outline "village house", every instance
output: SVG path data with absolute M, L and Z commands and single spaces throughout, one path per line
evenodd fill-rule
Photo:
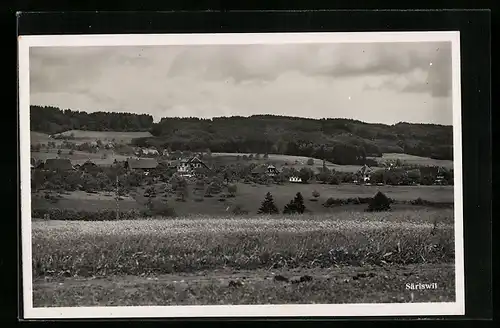
M 179 161 L 175 162 L 177 163 L 177 171 L 180 175 L 185 176 L 191 176 L 197 172 L 194 172 L 198 169 L 209 169 L 209 167 L 202 161 L 196 156 L 195 156 L 188 159 L 183 159 Z
M 114 143 L 113 142 L 109 142 L 105 144 L 105 149 L 114 149 L 115 147 Z
M 371 173 L 372 175 L 373 171 L 369 166 L 365 164 L 358 170 L 357 174 L 359 177 L 359 181 L 366 183 L 369 183 L 371 178 Z
M 66 171 L 73 170 L 72 162 L 68 159 L 58 158 L 52 158 L 46 160 L 43 167 L 45 170 L 60 171 Z
M 445 178 L 445 173 L 446 173 L 444 168 L 440 167 L 439 167 L 436 173 L 435 185 L 436 184 L 438 185 L 447 184 L 447 182 Z
M 252 170 L 251 174 L 255 176 L 265 174 L 269 176 L 275 176 L 280 173 L 274 165 L 259 165 Z
M 133 158 L 129 158 L 125 163 L 125 168 L 129 170 L 139 171 L 145 173 L 143 174 L 148 175 L 150 171 L 154 169 L 158 166 L 158 162 L 155 159 L 151 158 L 139 158 L 135 159 Z
M 151 148 L 142 148 L 141 151 L 143 155 L 150 156 L 159 156 L 159 153 L 157 149 Z
M 279 171 L 277 169 L 274 165 L 268 165 L 267 170 L 267 174 L 270 176 L 277 176 L 275 175 L 279 174 Z

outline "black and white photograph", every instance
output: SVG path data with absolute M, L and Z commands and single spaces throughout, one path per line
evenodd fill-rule
M 25 318 L 310 316 L 464 315 L 464 297 L 461 146 L 460 60 L 459 32 L 353 33 L 177 34 L 20 36 L 19 41 L 19 99 L 22 212 L 23 297 Z

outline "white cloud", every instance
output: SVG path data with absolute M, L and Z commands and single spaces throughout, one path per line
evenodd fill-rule
M 447 64 L 446 58 L 437 57 L 435 44 L 404 45 L 390 44 L 383 47 L 370 45 L 348 45 L 230 46 L 142 47 L 70 48 L 47 48 L 31 49 L 31 103 L 91 111 L 103 110 L 148 113 L 158 119 L 164 116 L 193 116 L 204 117 L 259 114 L 263 113 L 309 117 L 347 117 L 372 122 L 394 123 L 402 121 L 451 124 L 451 100 L 443 91 L 448 87 L 452 77 L 439 75 Z

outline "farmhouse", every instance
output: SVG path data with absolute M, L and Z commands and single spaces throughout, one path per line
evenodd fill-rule
M 143 148 L 140 150 L 143 155 L 156 156 L 160 155 L 159 154 L 158 150 L 153 148 Z
M 274 165 L 260 165 L 256 167 L 251 171 L 251 174 L 255 176 L 259 175 L 266 174 L 269 176 L 275 176 L 280 173 Z
M 195 156 L 188 159 L 183 159 L 178 162 L 177 163 L 177 172 L 181 175 L 192 175 L 198 169 L 209 169 L 207 165 L 196 156 Z
M 52 159 L 48 159 L 46 160 L 44 165 L 44 169 L 48 170 L 61 171 L 66 171 L 71 170 L 74 168 L 73 167 L 70 160 L 69 159 L 53 158 Z
M 114 149 L 115 147 L 114 143 L 112 142 L 108 142 L 105 146 L 106 149 Z
M 362 181 L 366 183 L 370 182 L 370 178 L 372 173 L 373 173 L 373 170 L 365 164 L 366 165 L 363 165 L 357 173 L 360 177 Z
M 439 185 L 446 184 L 445 174 L 446 172 L 445 168 L 439 167 L 436 173 L 436 175 L 435 184 Z
M 275 175 L 279 174 L 279 172 L 275 166 L 273 165 L 268 165 L 267 170 L 267 174 L 270 176 L 275 176 Z
M 302 183 L 302 179 L 299 177 L 293 176 L 289 178 L 289 182 L 294 183 Z
M 154 169 L 158 166 L 158 162 L 155 159 L 151 158 L 139 158 L 135 159 L 133 158 L 129 158 L 125 163 L 125 168 L 130 170 L 134 170 L 141 171 L 146 173 Z

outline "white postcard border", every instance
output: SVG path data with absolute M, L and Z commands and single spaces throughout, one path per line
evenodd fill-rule
M 336 317 L 349 316 L 422 316 L 465 315 L 465 309 L 463 241 L 462 166 L 461 102 L 460 73 L 460 35 L 458 31 L 447 31 L 443 32 L 391 32 L 317 33 L 254 33 L 232 34 L 137 34 L 99 35 L 60 35 L 18 36 L 19 56 L 19 117 L 21 196 L 21 209 L 23 300 L 24 319 L 110 318 L 183 317 L 305 317 L 320 316 Z M 454 156 L 455 266 L 456 302 L 446 303 L 339 304 L 297 305 L 233 305 L 187 306 L 142 306 L 120 307 L 68 307 L 34 308 L 32 296 L 32 279 L 31 204 L 29 200 L 31 196 L 30 173 L 30 126 L 29 110 L 30 106 L 29 51 L 31 47 L 128 46 L 192 45 L 225 44 L 272 44 L 295 43 L 363 43 L 386 42 L 438 42 L 449 40 L 452 44 L 452 84 Z

